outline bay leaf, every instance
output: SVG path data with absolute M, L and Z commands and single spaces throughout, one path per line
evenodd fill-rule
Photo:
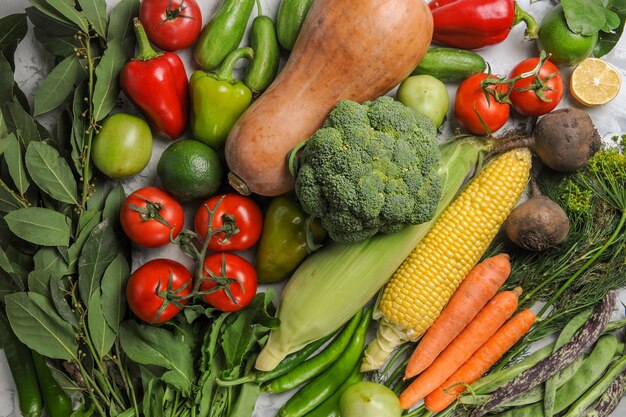
M 50 247 L 43 247 L 33 256 L 34 264 L 34 269 L 48 272 L 53 276 L 60 277 L 68 273 L 68 266 L 56 248 Z
M 120 210 L 126 198 L 126 195 L 123 187 L 121 184 L 117 184 L 107 195 L 103 209 L 103 218 L 108 220 L 113 229 L 119 228 L 119 216 Z
M 51 300 L 57 312 L 64 320 L 77 329 L 79 328 L 78 320 L 75 314 L 67 300 L 66 296 L 67 290 L 66 278 L 58 276 L 55 276 L 50 279 L 48 288 Z
M 26 13 L 18 13 L 5 16 L 0 19 L 0 52 L 10 61 L 12 68 L 14 68 L 13 57 L 18 44 L 26 35 L 28 28 Z
M 29 0 L 31 4 L 39 4 L 41 8 L 46 8 L 46 12 L 42 11 L 39 7 L 33 6 L 27 7 L 25 10 L 28 16 L 28 20 L 33 24 L 35 30 L 42 32 L 47 32 L 49 37 L 73 37 L 77 32 L 76 27 L 61 16 L 57 14 L 50 8 L 44 5 L 46 0 Z M 52 16 L 48 13 L 56 14 L 58 18 Z
M 104 357 L 111 349 L 116 339 L 116 334 L 112 328 L 107 323 L 102 310 L 102 298 L 101 291 L 98 289 L 92 293 L 88 306 L 87 321 L 91 340 L 100 358 Z
M 87 97 L 87 89 L 86 84 L 84 81 L 75 89 L 71 107 L 72 117 L 72 130 L 70 138 L 71 148 L 71 157 L 74 165 L 75 171 L 79 176 L 83 176 L 83 168 L 82 157 L 84 149 L 84 144 L 85 132 L 87 128 L 86 124 L 86 120 L 83 114 L 86 109 L 84 98 Z
M 79 285 L 79 289 L 81 297 L 85 305 L 89 305 L 92 294 L 97 290 L 99 291 L 102 277 L 109 264 L 114 260 L 118 253 L 118 249 L 114 234 L 109 226 L 106 220 L 96 226 L 87 240 L 84 246 L 78 261 Z
M 106 321 L 116 334 L 126 311 L 126 298 L 125 294 L 127 282 L 130 276 L 130 268 L 127 260 L 122 254 L 118 254 L 116 258 L 112 261 L 105 271 L 101 284 L 102 292 L 102 311 Z
M 47 271 L 35 269 L 28 274 L 28 288 L 30 292 L 32 292 L 43 295 L 47 298 L 51 298 L 50 293 L 50 286 L 51 274 Z
M 26 155 L 26 166 L 31 177 L 40 189 L 55 199 L 64 202 L 78 206 L 79 204 L 77 197 L 77 187 L 76 180 L 70 167 L 65 160 L 53 147 L 43 142 L 30 142 L 27 148 Z
M 63 214 L 50 209 L 35 207 L 28 207 L 12 211 L 5 216 L 5 220 L 9 228 L 14 234 L 23 239 L 34 244 L 45 246 L 68 246 L 70 237 L 71 222 L 69 218 Z
M 44 47 L 46 51 L 53 55 L 63 57 L 68 57 L 75 54 L 75 48 L 81 47 L 80 45 L 73 36 L 55 36 L 48 32 L 38 27 L 34 27 L 34 33 L 35 37 Z
M 70 20 L 64 16 L 64 14 L 59 12 L 55 8 L 48 4 L 47 0 L 29 0 L 29 2 L 35 10 L 37 10 L 41 15 L 45 16 L 49 19 L 65 25 L 71 28 L 75 34 L 76 29 Z
M 109 42 L 101 60 L 98 64 L 95 71 L 96 80 L 93 97 L 93 115 L 96 121 L 104 119 L 111 111 L 114 107 L 120 91 L 119 80 L 119 74 L 123 66 L 126 62 L 126 58 L 120 40 L 114 39 Z
M 33 293 L 19 292 L 5 296 L 7 315 L 14 331 L 19 339 L 30 348 L 47 357 L 56 359 L 69 360 L 77 358 L 78 345 L 72 327 L 67 323 L 56 313 L 52 304 L 47 298 L 39 294 Z
M 1 179 L 0 181 L 0 212 L 9 212 L 21 208 L 22 206 L 19 199 L 9 188 Z
M 78 26 L 83 33 L 89 33 L 89 25 L 85 15 L 78 10 L 76 8 L 73 0 L 47 0 L 48 5 L 52 7 L 60 14 Z
M 73 54 L 65 58 L 57 65 L 52 70 L 43 81 L 36 93 L 34 101 L 34 115 L 37 116 L 53 110 L 62 104 L 67 98 L 72 91 L 75 82 L 77 78 L 80 65 L 79 57 Z
M 30 185 L 30 181 L 28 177 L 24 163 L 23 151 L 20 143 L 14 133 L 12 133 L 4 139 L 2 140 L 7 142 L 7 147 L 4 153 L 6 163 L 12 180 L 16 187 L 18 192 L 23 196 Z
M 107 40 L 110 41 L 114 39 L 123 40 L 130 36 L 134 36 L 133 23 L 133 18 L 138 16 L 140 3 L 139 0 L 120 0 L 111 11 L 109 18 L 109 24 L 107 34 Z
M 4 104 L 7 111 L 4 114 L 9 133 L 15 133 L 25 148 L 30 141 L 39 141 L 42 139 L 36 120 L 18 103 L 8 102 Z
M 106 2 L 105 0 L 77 0 L 84 14 L 89 22 L 93 27 L 97 34 L 106 39 L 107 25 L 108 21 L 107 17 Z
M 0 53 L 0 97 L 12 97 L 13 85 L 15 84 L 13 71 L 9 62 L 4 55 Z M 6 136 L 8 132 L 8 128 L 4 119 L 4 115 L 1 117 L 3 118 L 2 123 L 3 127 L 0 131 L 1 137 Z

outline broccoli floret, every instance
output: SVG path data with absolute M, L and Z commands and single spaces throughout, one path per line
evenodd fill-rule
M 440 159 L 436 128 L 429 119 L 390 97 L 385 96 L 362 104 L 347 100 L 340 101 L 331 112 L 321 128 L 312 135 L 300 155 L 300 169 L 296 178 L 296 193 L 304 210 L 320 219 L 332 239 L 343 242 L 354 242 L 368 238 L 378 233 L 392 233 L 409 224 L 418 224 L 429 220 L 433 217 L 441 195 L 441 186 L 437 168 Z

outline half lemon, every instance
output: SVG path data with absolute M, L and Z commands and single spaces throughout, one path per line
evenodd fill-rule
M 571 92 L 575 99 L 587 106 L 593 106 L 605 104 L 615 98 L 620 90 L 621 80 L 619 73 L 612 65 L 598 58 L 587 58 L 578 65 L 571 74 L 570 85 Z

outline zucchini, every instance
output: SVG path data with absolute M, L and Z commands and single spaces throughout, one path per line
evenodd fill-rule
M 437 47 L 429 49 L 419 64 L 412 72 L 413 75 L 422 74 L 427 74 L 435 77 L 444 82 L 452 82 L 461 81 L 471 75 L 484 72 L 487 65 L 484 59 L 478 54 L 474 52 L 460 49 Z

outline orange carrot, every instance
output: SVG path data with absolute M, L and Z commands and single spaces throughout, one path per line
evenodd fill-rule
M 521 293 L 521 287 L 513 290 L 501 292 L 492 298 L 470 323 L 448 346 L 425 371 L 416 378 L 401 394 L 399 398 L 402 408 L 408 409 L 436 389 L 460 367 L 504 324 L 517 308 L 518 298 Z
M 509 276 L 511 269 L 508 255 L 502 253 L 485 260 L 474 267 L 462 282 L 440 315 L 425 334 L 408 362 L 405 372 L 405 379 L 411 378 L 426 369 L 447 346 L 468 324 L 485 305 L 496 293 Z
M 529 331 L 535 321 L 536 317 L 532 310 L 526 309 L 517 314 L 500 328 L 478 351 L 450 377 L 434 391 L 425 398 L 425 404 L 427 409 L 434 412 L 442 411 L 452 403 L 460 394 L 466 390 L 466 386 L 476 381 L 484 374 L 524 335 Z

